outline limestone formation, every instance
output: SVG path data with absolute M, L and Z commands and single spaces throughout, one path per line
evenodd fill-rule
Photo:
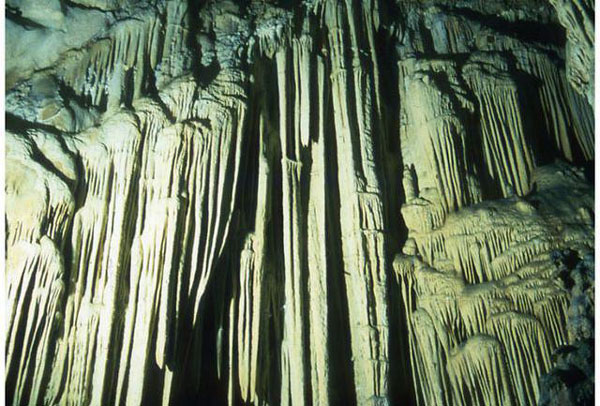
M 540 406 L 561 405 L 594 405 L 594 287 L 594 259 L 592 255 L 587 255 L 581 260 L 574 251 L 566 250 L 562 252 L 558 251 L 553 253 L 553 258 L 557 263 L 560 274 L 571 293 L 567 325 L 571 345 L 561 347 L 555 352 L 556 364 L 548 374 L 542 376 L 540 380 L 540 397 L 539 402 Z
M 566 51 L 567 55 L 566 64 L 567 76 L 575 89 L 581 94 L 585 96 L 590 104 L 594 105 L 594 5 L 592 1 L 588 0 L 549 0 L 556 10 L 558 18 L 561 24 L 565 28 L 567 35 Z
M 581 341 L 594 339 L 588 312 L 593 308 L 593 285 L 588 276 L 565 277 L 554 252 L 567 252 L 591 262 L 594 239 L 594 193 L 590 173 L 594 158 L 593 75 L 593 3 L 585 0 L 364 0 L 243 1 L 119 0 L 8 0 L 6 27 L 6 378 L 7 403 L 14 406 L 145 405 L 536 405 L 554 390 L 571 399 L 589 395 L 589 365 L 581 385 L 573 389 L 555 373 L 590 355 Z

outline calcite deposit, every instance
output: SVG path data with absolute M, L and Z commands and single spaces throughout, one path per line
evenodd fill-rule
M 591 357 L 593 294 L 594 184 L 594 4 L 588 0 L 218 0 L 194 1 L 172 0 L 6 0 L 6 86 L 6 401 L 11 406 L 298 405 L 473 405 L 522 406 L 567 399 L 575 404 L 593 395 Z M 587 360 L 580 381 L 565 380 L 560 371 L 576 368 L 579 358 Z M 584 264 L 570 277 L 562 257 L 577 258 Z

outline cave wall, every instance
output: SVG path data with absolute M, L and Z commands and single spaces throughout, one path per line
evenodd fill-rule
M 594 190 L 589 178 L 594 158 L 593 82 L 593 5 L 586 1 L 419 1 L 415 0 L 207 1 L 49 0 L 41 4 L 27 0 L 8 0 L 6 27 L 6 249 L 7 313 L 6 372 L 7 405 L 239 405 L 535 405 L 540 397 L 538 380 L 553 367 L 553 352 L 572 341 L 567 327 L 571 295 L 552 260 L 552 251 L 569 249 L 584 257 L 594 250 Z

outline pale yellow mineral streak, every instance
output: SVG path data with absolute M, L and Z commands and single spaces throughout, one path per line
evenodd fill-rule
M 308 265 L 308 292 L 310 336 L 311 362 L 311 383 L 313 404 L 328 406 L 330 393 L 329 386 L 329 364 L 328 347 L 335 339 L 328 326 L 328 312 L 327 299 L 329 292 L 327 277 L 328 268 L 327 263 L 327 185 L 326 176 L 327 172 L 326 112 L 328 98 L 325 89 L 324 61 L 320 57 L 317 62 L 318 120 L 318 130 L 317 139 L 312 141 L 312 156 L 310 192 L 308 207 L 307 235 Z
M 386 398 L 388 383 L 387 333 L 386 264 L 384 245 L 384 223 L 380 184 L 374 168 L 374 156 L 371 89 L 373 78 L 368 71 L 364 70 L 361 53 L 368 54 L 374 50 L 359 42 L 357 22 L 363 19 L 354 15 L 348 2 L 331 2 L 326 5 L 326 19 L 329 23 L 329 38 L 332 98 L 336 135 L 338 171 L 341 201 L 340 208 L 343 259 L 348 300 L 354 378 L 357 404 L 375 404 L 378 398 Z

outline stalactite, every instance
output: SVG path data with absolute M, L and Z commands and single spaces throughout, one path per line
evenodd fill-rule
M 516 404 L 509 380 L 504 353 L 500 344 L 497 340 L 491 337 L 482 335 L 475 335 L 467 340 L 465 344 L 453 352 L 448 362 L 448 372 L 453 383 L 454 402 L 461 404 L 512 405 Z
M 573 191 L 579 175 L 569 175 L 558 167 L 542 168 L 532 176 L 539 188 L 537 192 L 526 199 L 514 198 L 482 203 L 448 214 L 443 224 L 432 231 L 409 230 L 414 242 L 413 249 L 396 259 L 394 266 L 399 279 L 408 325 L 411 361 L 417 397 L 422 404 L 450 402 L 435 391 L 452 392 L 453 400 L 462 405 L 466 399 L 478 399 L 493 404 L 534 404 L 537 400 L 537 378 L 549 369 L 551 353 L 567 341 L 566 326 L 567 304 L 564 285 L 558 279 L 549 257 L 555 247 L 579 241 L 578 232 L 571 228 L 554 228 L 550 226 L 568 213 L 568 208 L 556 204 L 555 191 L 562 187 L 549 181 L 557 171 L 564 173 L 561 183 L 564 188 L 568 183 Z M 486 379 L 475 379 L 473 374 L 491 374 L 490 368 L 499 368 L 498 363 L 509 365 L 503 373 L 496 369 L 494 374 L 503 374 L 504 388 L 482 386 Z M 495 356 L 489 355 L 495 362 L 477 358 L 469 352 L 476 352 L 478 358 L 487 352 L 477 353 L 478 344 L 474 344 L 481 335 L 493 337 Z M 443 365 L 448 370 L 449 378 L 437 378 Z M 424 377 L 433 377 L 436 383 L 433 388 Z M 529 200 L 543 202 L 536 209 Z M 408 189 L 414 187 L 407 181 Z
M 302 209 L 303 199 L 300 188 L 300 182 L 304 168 L 300 156 L 300 135 L 290 123 L 294 116 L 294 110 L 290 110 L 287 105 L 289 99 L 288 94 L 294 95 L 294 91 L 290 88 L 288 80 L 289 75 L 288 56 L 284 50 L 276 54 L 278 75 L 280 126 L 282 187 L 281 191 L 282 195 L 285 294 L 284 327 L 284 334 L 282 346 L 282 395 L 282 405 L 306 404 L 305 383 L 306 378 L 304 361 L 305 337 L 303 328 L 305 288 L 302 283 L 305 267 L 301 235 L 305 226 L 300 213 Z M 297 69 L 294 64 L 292 69 Z
M 590 252 L 593 244 L 594 194 L 586 171 L 594 156 L 593 112 L 590 100 L 590 2 L 550 1 L 555 8 L 532 1 L 451 2 L 318 0 L 269 2 L 231 0 L 202 2 L 77 0 L 60 3 L 10 0 L 7 9 L 6 263 L 7 301 L 6 371 L 7 403 L 14 405 L 154 405 L 211 404 L 248 405 L 537 404 L 539 377 L 552 368 L 553 354 L 587 328 L 571 298 L 580 292 L 570 288 L 553 260 L 555 251 Z M 568 25 L 566 43 L 558 24 Z
M 407 118 L 407 127 L 404 131 L 402 142 L 404 151 L 405 165 L 415 165 L 421 188 L 435 188 L 440 194 L 440 203 L 445 212 L 453 211 L 463 206 L 478 202 L 480 198 L 480 190 L 467 179 L 474 176 L 466 169 L 467 156 L 466 152 L 468 141 L 464 124 L 461 120 L 468 108 L 473 109 L 472 105 L 465 101 L 466 106 L 456 106 L 457 102 L 453 102 L 449 95 L 443 93 L 436 83 L 441 81 L 445 86 L 453 86 L 445 81 L 456 74 L 452 65 L 446 66 L 440 62 L 431 66 L 421 66 L 412 59 L 408 59 L 401 64 L 403 83 L 400 84 L 402 94 L 406 100 L 411 100 L 404 107 Z M 422 163 L 421 156 L 427 156 L 428 162 Z
M 371 98 L 369 84 L 372 79 L 362 69 L 356 22 L 346 4 L 348 14 L 344 17 L 342 4 L 333 2 L 326 7 L 327 19 L 335 24 L 330 28 L 329 40 L 332 75 L 331 82 L 338 161 L 343 162 L 338 171 L 341 201 L 340 213 L 341 219 L 342 247 L 348 301 L 354 374 L 358 404 L 376 404 L 377 400 L 387 396 L 387 316 L 385 284 L 385 257 L 383 235 L 384 230 L 379 181 L 374 171 L 373 140 L 370 136 L 372 123 Z M 342 33 L 347 28 L 350 32 L 351 44 L 345 43 Z M 353 65 L 347 66 L 345 60 L 350 60 Z M 354 95 L 355 106 L 349 93 Z
M 585 96 L 589 104 L 594 106 L 594 50 L 594 23 L 593 19 L 594 11 L 594 4 L 588 0 L 573 1 L 571 0 L 550 0 L 557 13 L 558 19 L 567 31 L 567 41 L 566 51 L 568 55 L 567 61 L 567 74 L 572 85 L 579 93 Z
M 310 334 L 309 348 L 311 349 L 311 383 L 313 403 L 321 405 L 329 405 L 329 365 L 328 346 L 335 339 L 328 326 L 328 315 L 327 300 L 329 289 L 327 278 L 327 232 L 326 161 L 327 157 L 326 128 L 327 97 L 325 93 L 325 81 L 324 63 L 323 59 L 317 59 L 317 95 L 320 101 L 318 107 L 318 131 L 316 140 L 312 140 L 311 166 L 308 208 L 307 237 L 308 265 L 308 298 Z M 308 119 L 304 129 L 308 130 Z
M 473 88 L 478 100 L 481 113 L 481 124 L 483 136 L 483 148 L 486 153 L 484 158 L 490 175 L 497 183 L 505 197 L 513 194 L 524 195 L 529 192 L 530 175 L 534 165 L 532 154 L 531 145 L 527 140 L 520 110 L 516 83 L 509 77 L 499 72 L 490 71 L 491 63 L 497 63 L 502 61 L 492 61 L 488 62 L 475 60 L 470 64 L 465 66 L 465 76 Z

